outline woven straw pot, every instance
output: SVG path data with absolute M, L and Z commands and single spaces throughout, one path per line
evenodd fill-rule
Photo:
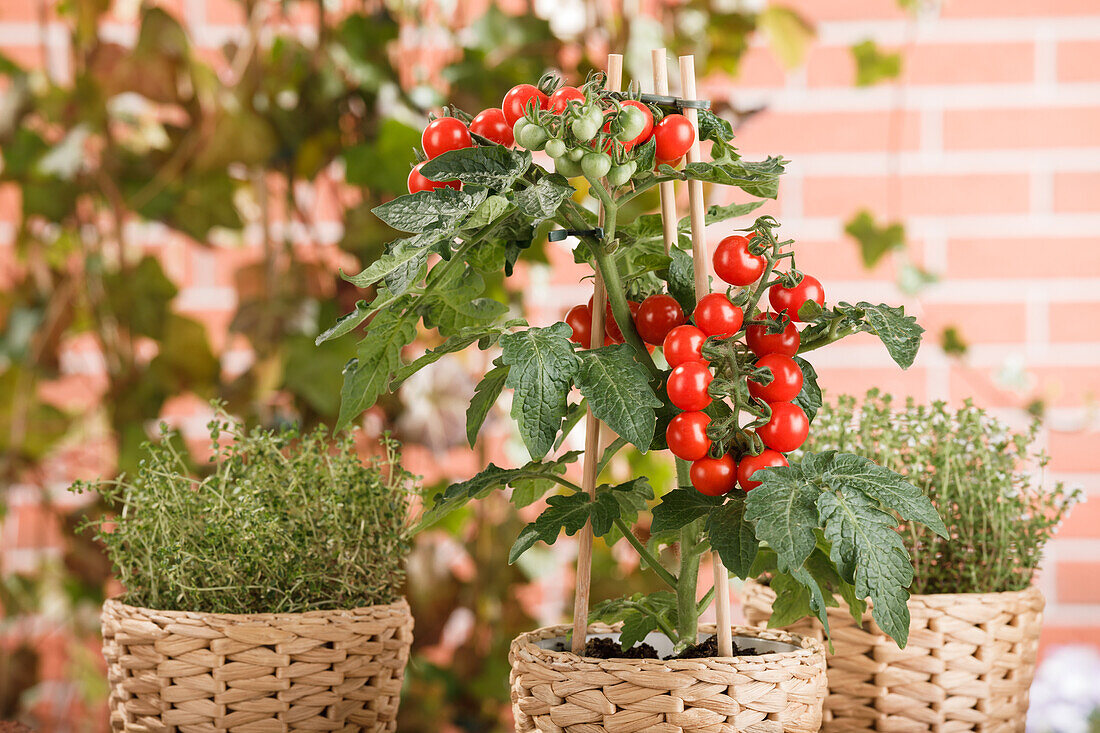
M 103 653 L 108 665 L 110 719 L 112 730 L 133 733 L 289 733 L 325 731 L 382 733 L 395 731 L 402 682 L 412 640 L 413 621 L 407 601 L 348 610 L 330 610 L 301 613 L 238 615 L 154 610 L 130 606 L 113 599 L 106 602 L 102 611 Z
M 819 730 L 826 687 L 824 649 L 820 641 L 780 631 L 735 626 L 732 631 L 738 643 L 772 646 L 783 650 L 754 656 L 681 660 L 592 659 L 546 648 L 570 635 L 572 626 L 546 627 L 517 637 L 510 646 L 511 696 L 517 732 L 574 733 L 811 733 Z M 597 624 L 588 627 L 589 636 L 616 634 L 620 627 Z M 715 633 L 714 624 L 702 626 L 705 633 Z M 658 634 L 646 639 L 655 644 Z
M 1029 691 L 1034 674 L 1044 599 L 1035 586 L 1019 592 L 915 595 L 908 600 L 911 622 L 907 648 L 901 649 L 875 624 L 868 609 L 857 627 L 842 599 L 839 608 L 827 609 L 834 651 L 828 657 L 828 696 L 825 703 L 823 730 L 832 733 L 855 731 L 889 731 L 902 733 L 974 731 L 985 733 L 1024 732 Z M 744 611 L 750 623 L 766 627 L 776 595 L 770 587 L 748 580 L 744 587 Z M 824 631 L 817 619 L 804 619 L 787 629 L 821 639 Z

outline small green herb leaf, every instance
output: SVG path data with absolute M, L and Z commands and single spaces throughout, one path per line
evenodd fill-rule
M 901 57 L 899 53 L 885 53 L 881 51 L 873 40 L 869 39 L 850 47 L 856 64 L 856 86 L 869 86 L 885 80 L 897 78 L 901 71 Z
M 870 269 L 875 267 L 885 254 L 891 251 L 905 247 L 905 233 L 904 226 L 899 223 L 881 226 L 876 225 L 872 214 L 866 210 L 862 210 L 845 225 L 845 232 L 856 240 L 859 246 L 862 260 L 865 268 Z

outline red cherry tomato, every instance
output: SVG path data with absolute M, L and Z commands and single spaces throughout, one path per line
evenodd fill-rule
M 535 106 L 541 109 L 546 109 L 549 102 L 548 97 L 536 87 L 530 84 L 519 84 L 511 89 L 505 96 L 502 105 L 502 109 L 508 124 L 513 127 L 516 121 L 525 115 L 528 105 L 534 100 Z
M 783 402 L 770 404 L 772 415 L 768 422 L 757 429 L 757 433 L 767 447 L 780 452 L 785 453 L 795 450 L 801 446 L 808 435 L 809 427 L 809 421 L 802 408 L 793 403 Z
M 548 104 L 544 107 L 557 114 L 562 114 L 567 110 L 569 102 L 576 101 L 583 104 L 585 100 L 585 96 L 581 91 L 574 87 L 570 86 L 562 86 L 550 95 L 548 99 Z
M 663 352 L 666 360 L 671 367 L 676 367 L 684 363 L 694 361 L 704 361 L 700 350 L 707 337 L 703 331 L 693 325 L 682 325 L 674 328 L 668 333 L 663 343 Z
M 713 401 L 707 392 L 707 388 L 714 378 L 706 362 L 700 361 L 682 363 L 673 369 L 668 379 L 667 389 L 670 400 L 677 408 L 686 411 L 700 411 Z
M 736 486 L 737 474 L 737 466 L 731 455 L 727 454 L 717 459 L 707 457 L 694 461 L 690 468 L 689 475 L 693 486 L 701 493 L 708 496 L 718 496 L 726 494 Z
M 788 322 L 780 333 L 771 334 L 767 333 L 767 324 L 750 324 L 746 329 L 746 342 L 750 349 L 759 357 L 771 353 L 781 354 L 793 357 L 798 351 L 800 344 L 800 334 L 793 322 Z M 763 312 L 756 315 L 755 320 L 763 320 L 767 317 Z
M 772 286 L 769 291 L 769 300 L 773 309 L 781 313 L 786 311 L 791 321 L 802 321 L 798 314 L 800 308 L 808 301 L 813 301 L 823 308 L 825 301 L 825 295 L 821 283 L 814 277 L 804 274 L 800 283 L 793 287 L 787 288 L 778 283 Z
M 769 403 L 788 402 L 796 398 L 802 389 L 803 381 L 803 373 L 797 364 L 791 357 L 772 353 L 759 358 L 757 362 L 757 367 L 771 369 L 773 380 L 765 386 L 751 379 L 748 382 L 748 390 L 752 396 Z
M 706 428 L 712 420 L 706 413 L 696 411 L 678 413 L 670 422 L 666 430 L 666 438 L 670 451 L 679 458 L 689 461 L 694 461 L 706 457 L 711 445 L 711 441 L 706 434 Z
M 565 318 L 565 321 L 571 328 L 573 332 L 569 340 L 580 345 L 584 348 L 590 348 L 591 332 L 591 311 L 589 306 L 581 304 L 575 306 L 569 310 Z
M 641 304 L 636 317 L 636 327 L 642 339 L 649 344 L 661 345 L 670 331 L 684 323 L 685 317 L 682 309 L 677 301 L 672 296 L 665 294 L 656 294 L 646 298 Z
M 758 456 L 747 455 L 742 458 L 738 465 L 737 474 L 738 482 L 743 490 L 747 492 L 759 486 L 762 482 L 750 480 L 754 473 L 758 470 L 766 468 L 789 466 L 788 462 L 785 456 L 773 450 L 765 448 Z
M 732 304 L 724 293 L 710 293 L 699 300 L 693 312 L 693 318 L 696 325 L 708 336 L 728 337 L 734 335 L 740 330 L 743 319 L 743 314 L 741 308 Z
M 609 300 L 606 304 L 605 315 L 605 334 L 611 343 L 623 343 L 624 339 L 623 335 L 616 321 Z M 641 304 L 634 301 L 628 301 L 628 306 L 631 314 L 632 320 L 636 320 Z M 593 305 L 593 300 L 590 296 L 588 303 L 588 308 L 591 309 Z
M 745 286 L 755 283 L 762 275 L 766 267 L 766 259 L 761 255 L 754 255 L 749 250 L 749 237 L 735 235 L 724 238 L 714 252 L 713 261 L 715 272 L 719 278 L 732 285 Z
M 473 142 L 468 129 L 460 120 L 452 117 L 442 117 L 434 120 L 428 124 L 422 135 L 422 146 L 429 159 L 436 157 L 444 152 L 473 146 Z
M 442 182 L 431 181 L 421 174 L 420 171 L 425 162 L 420 162 L 410 172 L 407 182 L 408 188 L 410 193 L 416 193 L 422 191 L 429 191 L 444 187 L 449 187 L 457 190 L 461 189 L 461 184 L 458 180 Z
M 689 120 L 681 114 L 669 114 L 653 127 L 656 138 L 656 159 L 663 162 L 676 160 L 687 153 L 695 141 L 695 130 Z
M 502 110 L 498 108 L 490 108 L 482 111 L 472 120 L 469 127 L 470 131 L 506 147 L 510 147 L 514 145 L 513 125 L 509 125 Z

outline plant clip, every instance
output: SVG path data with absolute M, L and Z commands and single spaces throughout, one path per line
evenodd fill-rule
M 603 239 L 604 233 L 602 226 L 597 228 L 584 230 L 562 229 L 549 231 L 548 240 L 551 242 L 557 242 L 565 240 L 569 236 L 583 237 L 584 236 L 591 236 L 597 239 Z
M 711 100 L 689 100 L 671 96 L 644 93 L 639 96 L 640 101 L 660 105 L 670 105 L 682 109 L 690 108 L 708 110 L 711 108 Z

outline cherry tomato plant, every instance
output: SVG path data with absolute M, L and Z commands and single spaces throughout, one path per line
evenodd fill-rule
M 903 478 L 854 454 L 800 452 L 822 400 L 814 370 L 803 355 L 858 331 L 875 334 L 902 369 L 914 362 L 923 329 L 900 308 L 864 302 L 827 305 L 823 283 L 797 267 L 792 241 L 781 239 L 777 220 L 763 216 L 741 232 L 728 232 L 714 249 L 712 265 L 719 278 L 698 301 L 686 221 L 679 223 L 677 240 L 666 251 L 659 214 L 619 221 L 623 207 L 660 182 L 692 180 L 738 188 L 751 200 L 706 210 L 710 226 L 745 216 L 776 195 L 784 160 L 744 161 L 732 145 L 732 126 L 708 111 L 699 112 L 697 129 L 677 108 L 607 91 L 598 74 L 579 87 L 564 86 L 553 76 L 506 91 L 500 107 L 470 115 L 453 108 L 427 126 L 423 159 L 410 177 L 410 193 L 375 208 L 378 218 L 403 233 L 371 267 L 346 279 L 375 293 L 321 336 L 319 342 L 365 328 L 355 359 L 345 367 L 339 428 L 347 424 L 408 377 L 450 353 L 477 347 L 497 355 L 470 400 L 466 434 L 472 446 L 493 404 L 505 389 L 511 391 L 511 414 L 532 461 L 515 469 L 490 465 L 476 476 L 445 489 L 426 510 L 422 525 L 430 525 L 472 500 L 509 487 L 518 505 L 546 497 L 546 510 L 515 539 L 512 562 L 537 542 L 553 543 L 563 531 L 572 536 L 590 522 L 594 533 L 609 543 L 627 541 L 671 588 L 654 596 L 605 601 L 593 609 L 593 619 L 624 622 L 623 648 L 659 628 L 679 647 L 695 642 L 699 615 L 712 597 L 695 600 L 700 557 L 712 548 L 738 578 L 768 574 L 778 596 L 773 621 L 785 624 L 812 612 L 827 626 L 826 607 L 840 594 L 858 617 L 870 597 L 878 624 L 902 645 L 908 632 L 907 589 L 914 575 L 896 526 L 908 520 L 945 531 L 931 504 Z M 509 276 L 527 247 L 556 227 L 575 233 L 573 256 L 603 278 L 608 303 L 578 303 L 551 326 L 532 327 L 485 294 L 487 277 Z M 598 486 L 593 498 L 564 474 L 581 453 L 560 448 L 588 409 L 618 436 L 596 459 L 602 467 L 628 445 L 641 452 L 670 450 L 678 467 L 676 487 L 652 487 L 645 476 Z M 443 343 L 409 362 L 403 357 L 421 326 L 438 331 Z M 689 151 L 698 135 L 710 160 L 672 165 Z M 640 541 L 632 528 L 642 511 L 652 512 L 649 543 Z M 593 344 L 592 312 L 605 307 L 607 326 L 603 340 Z M 678 544 L 678 569 L 661 564 L 659 547 Z M 579 202 L 574 183 L 582 178 L 591 198 Z M 603 206 L 602 237 L 598 232 L 595 202 Z

